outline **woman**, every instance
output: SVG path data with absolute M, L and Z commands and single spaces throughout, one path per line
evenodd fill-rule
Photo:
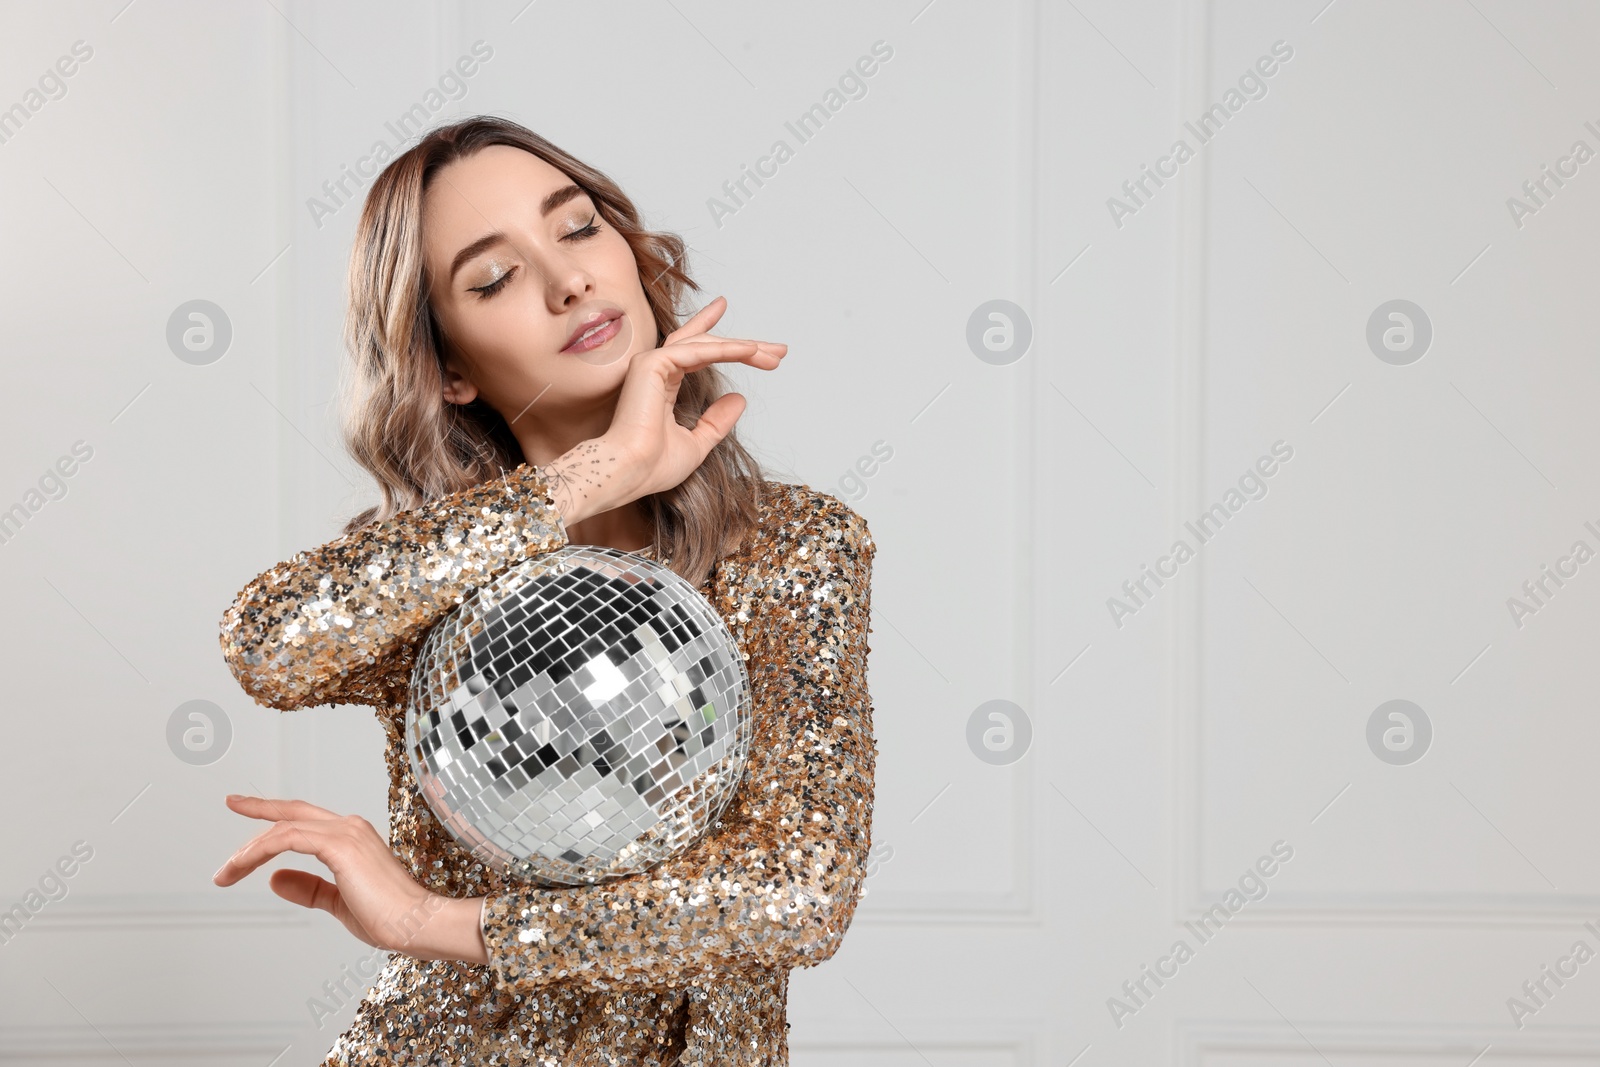
M 786 1063 L 788 971 L 831 958 L 853 918 L 870 844 L 875 749 L 866 674 L 872 540 L 865 521 L 833 496 L 765 479 L 732 430 L 745 405 L 714 363 L 776 369 L 787 346 L 709 334 L 727 304 L 720 298 L 679 327 L 675 307 L 689 280 L 679 238 L 645 231 L 631 202 L 612 181 L 515 123 L 481 116 L 433 131 L 379 174 L 366 199 L 351 258 L 348 336 L 357 387 L 347 395 L 346 444 L 383 487 L 383 503 L 350 520 L 342 537 L 264 572 L 243 589 L 220 623 L 222 652 L 242 687 L 260 703 L 284 711 L 334 702 L 371 704 L 387 734 L 390 833 L 387 843 L 368 822 L 299 800 L 229 797 L 231 810 L 273 823 L 221 866 L 213 881 L 227 887 L 286 850 L 317 857 L 334 878 L 284 868 L 269 879 L 279 897 L 333 914 L 361 941 L 393 953 L 325 1063 L 553 1064 Z M 550 889 L 502 879 L 455 844 L 419 794 L 402 739 L 408 676 L 424 636 L 467 592 L 520 561 L 573 542 L 652 554 L 695 584 L 724 619 L 747 661 L 756 730 L 744 776 L 723 817 L 697 845 L 648 871 L 591 886 Z

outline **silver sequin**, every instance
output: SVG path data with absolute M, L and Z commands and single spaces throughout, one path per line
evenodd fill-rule
M 385 1064 L 562 1065 L 787 1064 L 786 992 L 790 969 L 817 965 L 835 954 L 854 914 L 870 846 L 875 748 L 867 674 L 871 562 L 876 549 L 864 519 L 837 499 L 806 487 L 764 481 L 758 534 L 720 562 L 699 589 L 721 615 L 744 655 L 754 700 L 755 734 L 746 773 L 715 833 L 652 870 L 599 885 L 553 889 L 506 882 L 472 860 L 442 828 L 417 790 L 404 746 L 403 717 L 411 669 L 423 636 L 473 588 L 520 560 L 569 543 L 539 468 L 525 464 L 501 477 L 366 527 L 272 568 L 247 585 L 223 617 L 219 636 L 225 658 L 246 692 L 264 706 L 286 710 L 331 703 L 370 704 L 386 732 L 391 848 L 422 886 L 450 897 L 484 897 L 481 922 L 490 962 L 422 961 L 396 952 L 368 990 L 351 1027 L 337 1039 L 324 1065 Z

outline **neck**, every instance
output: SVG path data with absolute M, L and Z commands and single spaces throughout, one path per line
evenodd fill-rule
M 597 439 L 605 435 L 613 419 L 617 397 L 612 395 L 583 410 L 564 409 L 559 412 L 533 404 L 516 417 L 516 422 L 510 427 L 521 448 L 525 461 L 537 466 L 547 465 L 584 441 Z

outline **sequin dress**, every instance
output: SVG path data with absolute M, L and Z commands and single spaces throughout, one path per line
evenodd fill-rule
M 442 828 L 417 788 L 404 747 L 404 706 L 414 658 L 427 632 L 473 588 L 519 561 L 569 543 L 540 468 L 526 463 L 504 475 L 369 525 L 271 568 L 247 584 L 221 619 L 219 637 L 225 659 L 244 690 L 261 705 L 286 711 L 324 704 L 370 704 L 385 730 L 390 848 L 423 887 L 450 897 L 485 897 L 480 920 L 490 962 L 424 961 L 395 952 L 366 990 L 352 1026 L 338 1037 L 323 1064 L 541 1065 L 787 1064 L 789 971 L 833 957 L 854 916 L 870 846 L 875 750 L 867 675 L 871 564 L 876 549 L 864 518 L 833 497 L 803 486 L 763 481 L 757 533 L 715 566 L 700 590 L 722 617 L 743 653 L 753 696 L 754 738 L 743 779 L 719 822 L 698 844 L 648 871 L 591 886 L 551 889 L 509 882 L 473 860 Z

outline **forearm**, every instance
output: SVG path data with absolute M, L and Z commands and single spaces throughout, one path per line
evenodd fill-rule
M 374 691 L 387 676 L 386 658 L 414 645 L 417 638 L 458 604 L 465 593 L 523 559 L 567 544 L 561 517 L 540 469 L 522 464 L 516 471 L 376 522 L 271 568 L 246 585 L 221 619 L 218 636 L 226 662 L 244 690 L 261 704 L 285 710 L 360 697 L 372 700 L 390 695 Z
M 833 955 L 851 922 L 859 896 L 862 851 L 842 841 L 823 850 L 804 844 L 795 860 L 763 850 L 738 850 L 737 862 L 695 855 L 686 862 L 670 861 L 645 874 L 581 890 L 550 893 L 513 888 L 488 896 L 483 923 L 484 944 L 496 983 L 516 992 L 529 992 L 551 981 L 573 981 L 595 989 L 616 989 L 648 984 L 685 985 L 702 975 L 733 971 L 790 969 L 822 962 Z

